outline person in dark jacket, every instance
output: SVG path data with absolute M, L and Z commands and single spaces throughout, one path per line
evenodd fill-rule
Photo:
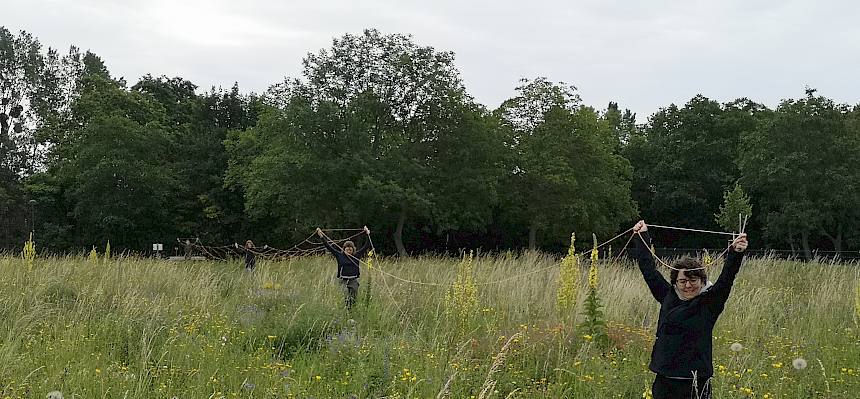
M 336 277 L 343 286 L 345 297 L 346 308 L 351 309 L 355 302 L 357 297 L 359 287 L 360 267 L 359 269 L 360 260 L 364 255 L 369 245 L 369 240 L 366 240 L 361 249 L 356 250 L 355 244 L 351 241 L 346 241 L 341 248 L 336 248 L 325 236 L 320 228 L 317 228 L 316 233 L 322 239 L 324 246 L 335 256 L 337 263 L 337 272 Z M 364 232 L 369 238 L 370 230 L 364 225 Z
M 651 241 L 645 221 L 639 221 L 633 228 L 637 244 L 637 258 L 640 270 L 653 297 L 661 305 L 654 344 L 649 369 L 657 374 L 652 387 L 653 398 L 658 399 L 711 399 L 710 379 L 713 375 L 712 339 L 714 326 L 726 303 L 736 276 L 739 271 L 748 242 L 745 234 L 740 234 L 732 243 L 731 248 L 727 253 L 723 270 L 716 282 L 712 284 L 708 281 L 704 268 L 697 260 L 687 257 L 675 262 L 668 282 L 656 269 L 650 249 Z
M 254 244 L 251 240 L 247 240 L 244 246 L 240 248 L 237 243 L 234 243 L 235 248 L 239 249 L 244 253 L 245 259 L 245 270 L 251 272 L 249 271 L 253 271 L 256 266 L 256 255 L 255 250 L 256 248 Z

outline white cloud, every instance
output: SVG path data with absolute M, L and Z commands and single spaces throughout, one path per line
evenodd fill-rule
M 860 59 L 856 41 L 860 34 L 856 18 L 860 4 L 851 1 L 731 0 L 718 2 L 661 0 L 648 2 L 535 0 L 530 2 L 441 0 L 434 2 L 382 0 L 292 1 L 110 0 L 29 0 L 21 7 L 5 7 L 4 23 L 8 28 L 29 30 L 45 44 L 63 48 L 73 43 L 101 54 L 113 72 L 132 81 L 144 74 L 182 76 L 205 88 L 212 85 L 230 86 L 236 80 L 244 90 L 261 91 L 286 77 L 298 75 L 304 55 L 329 46 L 333 37 L 374 27 L 388 33 L 412 33 L 418 43 L 454 51 L 467 88 L 481 102 L 492 108 L 513 94 L 518 78 L 542 76 L 576 85 L 587 104 L 603 108 L 611 99 L 639 113 L 641 118 L 672 102 L 682 104 L 698 92 L 722 102 L 745 96 L 774 107 L 781 98 L 801 96 L 805 85 L 820 88 L 820 93 L 842 102 L 857 103 L 860 84 L 853 72 Z

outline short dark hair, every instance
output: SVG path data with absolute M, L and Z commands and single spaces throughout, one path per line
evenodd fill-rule
M 351 248 L 355 249 L 355 244 L 351 241 L 346 241 L 343 246 L 344 251 L 347 248 Z
M 702 265 L 700 261 L 694 258 L 688 256 L 684 256 L 674 262 L 672 271 L 670 273 L 671 284 L 675 285 L 680 271 L 675 269 L 683 269 L 685 275 L 691 278 L 696 278 L 701 279 L 703 283 L 707 281 L 707 275 L 704 269 L 702 269 Z M 695 270 L 686 270 L 688 269 L 697 269 Z

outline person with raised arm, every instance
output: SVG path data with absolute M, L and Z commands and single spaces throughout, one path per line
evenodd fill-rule
M 640 270 L 653 297 L 660 305 L 656 334 L 649 367 L 656 375 L 652 387 L 653 399 L 711 399 L 710 379 L 713 375 L 713 329 L 718 318 L 724 309 L 748 245 L 746 234 L 741 233 L 732 242 L 726 256 L 723 270 L 715 283 L 709 282 L 703 265 L 697 260 L 689 257 L 683 257 L 673 263 L 669 281 L 656 270 L 651 251 L 651 240 L 646 223 L 641 220 L 632 228 L 637 247 L 636 256 Z
M 328 250 L 336 258 L 337 264 L 337 270 L 336 277 L 342 285 L 345 297 L 345 302 L 347 309 L 351 309 L 355 302 L 358 294 L 360 273 L 360 260 L 364 255 L 369 246 L 369 242 L 370 230 L 364 225 L 363 232 L 368 238 L 360 249 L 356 250 L 355 242 L 349 240 L 343 243 L 343 247 L 337 247 L 333 242 L 328 239 L 320 228 L 315 229 L 317 234 L 321 239 L 323 243 Z

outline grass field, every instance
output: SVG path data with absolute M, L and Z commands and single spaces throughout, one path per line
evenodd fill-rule
M 221 262 L 176 263 L 132 258 L 93 261 L 86 258 L 37 259 L 31 269 L 18 257 L 0 257 L 0 398 L 42 398 L 56 390 L 66 398 L 470 398 L 643 398 L 654 376 L 647 368 L 658 308 L 637 271 L 630 263 L 601 263 L 599 290 L 614 350 L 600 353 L 578 328 L 587 279 L 583 268 L 579 281 L 577 310 L 565 316 L 556 311 L 557 259 L 531 254 L 522 256 L 480 257 L 473 262 L 477 293 L 473 307 L 452 315 L 445 294 L 457 277 L 459 260 L 434 258 L 375 260 L 373 270 L 363 270 L 361 297 L 351 313 L 343 309 L 341 288 L 333 281 L 335 262 L 327 257 L 297 259 L 289 262 L 261 262 L 255 272 L 247 274 L 239 263 Z M 850 264 L 806 263 L 756 258 L 745 262 L 714 336 L 715 398 L 856 398 L 860 389 L 859 266 Z M 542 268 L 548 270 L 494 284 L 481 284 Z M 439 285 L 405 283 L 380 274 L 378 269 L 406 279 Z M 800 357 L 808 366 L 797 370 L 792 363 Z M 743 346 L 737 353 L 729 348 L 736 342 Z M 719 270 L 709 270 L 712 281 Z

